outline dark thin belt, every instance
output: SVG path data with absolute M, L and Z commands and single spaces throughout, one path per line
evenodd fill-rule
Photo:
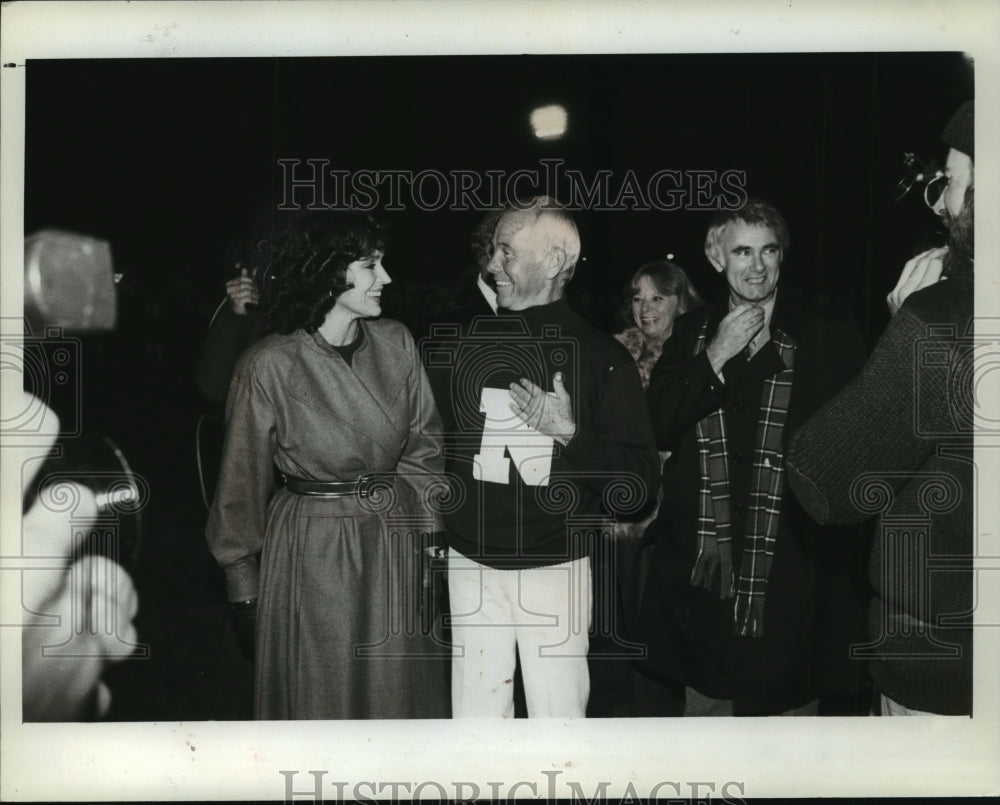
M 280 472 L 288 491 L 300 495 L 332 498 L 339 497 L 356 496 L 364 499 L 369 496 L 373 483 L 377 480 L 377 476 L 363 476 L 353 481 L 315 481 L 298 478 Z

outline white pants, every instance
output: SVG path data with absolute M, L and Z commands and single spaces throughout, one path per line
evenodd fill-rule
M 519 654 L 529 717 L 584 717 L 590 688 L 587 658 L 592 607 L 592 588 L 589 558 L 526 570 L 497 570 L 480 564 L 452 550 L 449 554 L 448 571 L 453 649 L 452 674 L 453 717 L 514 717 L 513 684 L 516 658 Z

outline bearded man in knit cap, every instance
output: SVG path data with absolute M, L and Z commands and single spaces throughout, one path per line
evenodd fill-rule
M 789 227 L 780 212 L 768 202 L 750 199 L 742 209 L 715 213 L 704 244 L 708 261 L 726 280 L 727 292 L 713 302 L 678 319 L 651 376 L 647 396 L 659 449 L 673 451 L 662 471 L 663 502 L 645 537 L 654 545 L 639 621 L 649 658 L 637 668 L 636 684 L 650 686 L 641 698 L 658 704 L 643 715 L 804 715 L 816 713 L 826 674 L 831 674 L 829 641 L 840 639 L 845 658 L 851 632 L 831 627 L 827 614 L 849 612 L 849 601 L 833 601 L 849 585 L 838 583 L 833 570 L 843 566 L 816 553 L 823 548 L 815 524 L 797 504 L 785 481 L 784 456 L 791 433 L 860 370 L 865 355 L 859 331 L 850 323 L 806 306 L 780 279 L 790 246 Z M 841 683 L 849 676 L 846 660 L 842 672 L 829 676 Z
M 868 660 L 871 677 L 880 694 L 881 715 L 972 714 L 972 656 L 973 448 L 971 368 L 975 350 L 966 337 L 972 334 L 974 249 L 974 107 L 971 100 L 960 107 L 942 132 L 949 149 L 944 174 L 932 183 L 924 197 L 934 212 L 942 217 L 950 234 L 946 246 L 923 252 L 907 262 L 888 301 L 893 317 L 861 374 L 795 435 L 788 461 L 789 480 L 803 505 L 818 522 L 858 523 L 878 514 L 881 526 L 873 545 L 869 576 L 875 592 L 870 606 L 868 643 L 854 647 L 854 656 Z

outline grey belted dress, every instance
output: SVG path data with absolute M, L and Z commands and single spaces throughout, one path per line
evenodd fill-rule
M 439 530 L 439 515 L 427 501 L 441 480 L 440 420 L 411 334 L 401 323 L 380 319 L 359 321 L 363 336 L 350 364 L 318 334 L 270 335 L 248 349 L 238 361 L 226 405 L 227 433 L 220 476 L 207 527 L 208 545 L 225 572 L 230 601 L 259 597 L 255 666 L 255 718 L 264 719 L 448 718 L 448 649 L 430 635 L 427 596 L 420 595 L 423 535 Z M 370 495 L 327 498 L 294 494 L 275 482 L 275 468 L 290 477 L 318 481 L 351 481 L 366 475 L 384 473 Z

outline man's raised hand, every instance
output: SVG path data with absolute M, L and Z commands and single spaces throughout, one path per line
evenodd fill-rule
M 911 293 L 933 284 L 942 279 L 943 263 L 944 258 L 948 251 L 948 247 L 936 247 L 920 253 L 905 264 L 896 286 L 887 296 L 887 301 L 891 315 L 895 315 L 905 300 Z
M 716 374 L 720 374 L 725 363 L 742 351 L 764 326 L 765 316 L 763 308 L 741 303 L 723 318 L 715 335 L 706 348 L 706 354 Z

